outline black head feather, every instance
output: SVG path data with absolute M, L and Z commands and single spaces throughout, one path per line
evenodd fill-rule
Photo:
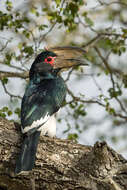
M 44 61 L 50 57 L 56 57 L 56 54 L 52 52 L 48 51 L 45 51 L 43 52 L 38 55 L 37 56 L 32 65 L 29 73 L 30 79 L 33 77 L 35 73 L 39 73 L 39 74 L 47 72 L 51 72 L 53 69 L 52 65 L 49 63 L 48 63 Z

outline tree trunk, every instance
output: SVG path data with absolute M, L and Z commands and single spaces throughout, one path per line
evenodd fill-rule
M 22 136 L 18 126 L 13 124 L 14 123 L 0 117 L 0 190 L 40 190 L 81 190 L 127 190 L 127 162 L 124 158 L 109 147 L 107 145 L 105 142 L 97 142 L 93 147 L 76 144 L 68 140 L 63 140 L 55 138 L 41 137 L 37 152 L 35 168 L 29 174 L 25 175 L 14 175 L 15 162 L 19 153 L 21 144 Z

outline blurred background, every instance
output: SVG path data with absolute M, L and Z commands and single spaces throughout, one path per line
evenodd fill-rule
M 127 42 L 127 4 L 126 0 L 43 0 L 5 0 L 0 2 L 0 116 L 20 123 L 20 110 L 21 100 L 28 82 L 28 72 L 31 65 L 37 54 L 46 48 L 55 46 L 74 45 L 84 48 L 86 51 L 84 58 L 89 65 L 88 67 L 77 67 L 61 74 L 66 82 L 68 91 L 63 107 L 57 115 L 57 137 L 71 139 L 79 143 L 87 145 L 92 145 L 97 141 L 105 141 L 118 152 L 127 158 L 127 62 L 126 44 Z

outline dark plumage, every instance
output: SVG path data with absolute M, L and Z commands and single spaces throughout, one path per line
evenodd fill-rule
M 59 52 L 56 53 L 48 51 L 45 51 L 37 56 L 31 67 L 29 75 L 30 80 L 26 89 L 24 96 L 22 100 L 21 111 L 21 119 L 22 131 L 24 135 L 21 152 L 17 161 L 15 172 L 17 174 L 23 171 L 27 171 L 31 170 L 34 166 L 36 151 L 40 134 L 41 133 L 44 135 L 48 135 L 52 137 L 55 136 L 55 131 L 56 129 L 51 126 L 48 127 L 44 125 L 52 115 L 58 111 L 62 104 L 65 98 L 66 92 L 66 87 L 64 82 L 62 78 L 58 74 L 62 67 L 62 63 L 58 63 L 62 58 L 61 53 L 59 57 Z M 63 64 L 65 69 L 65 66 L 70 67 L 70 61 L 72 60 L 76 64 L 75 57 L 72 59 L 72 54 L 69 59 L 70 53 L 68 57 L 64 56 L 63 62 L 66 60 L 67 64 L 64 63 Z M 81 50 L 80 54 L 84 53 Z M 55 60 L 57 64 L 55 66 Z

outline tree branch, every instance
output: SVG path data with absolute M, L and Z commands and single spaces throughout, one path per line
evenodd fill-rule
M 24 71 L 26 70 L 20 67 L 16 66 L 9 64 L 11 65 L 4 64 L 0 59 L 0 65 L 3 65 L 10 68 L 13 68 L 20 71 Z
M 27 71 L 21 73 L 15 72 L 14 72 L 0 71 L 0 80 L 1 80 L 6 77 L 14 78 L 17 77 L 15 78 L 20 78 L 24 79 L 28 78 L 29 74 L 29 72 Z
M 15 176 L 14 171 L 15 165 L 15 161 L 20 150 L 20 146 L 22 138 L 18 129 L 19 125 L 15 124 L 6 120 L 7 119 L 0 118 L 0 189 L 13 190 L 21 189 L 25 190 L 29 189 L 40 190 L 38 189 L 57 190 L 65 189 L 80 190 L 78 189 L 87 190 L 108 190 L 127 190 L 127 161 L 120 155 L 107 146 L 105 142 L 101 143 L 97 142 L 93 147 L 89 146 L 85 146 L 78 144 L 74 144 L 72 141 L 46 137 L 41 137 L 37 152 L 37 158 L 36 162 L 35 167 L 32 172 L 29 173 L 29 175 L 21 175 Z

